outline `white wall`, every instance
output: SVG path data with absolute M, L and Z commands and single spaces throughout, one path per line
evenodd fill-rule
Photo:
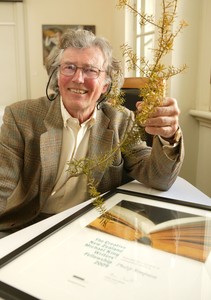
M 200 32 L 199 25 L 201 21 L 201 1 L 181 0 L 179 3 L 178 19 L 180 20 L 185 19 L 188 25 L 176 39 L 173 53 L 172 54 L 172 63 L 175 67 L 187 64 L 187 69 L 184 73 L 174 77 L 171 82 L 171 95 L 177 99 L 181 110 L 180 121 L 183 130 L 185 141 L 185 147 L 186 151 L 185 158 L 181 173 L 182 176 L 195 185 L 196 181 L 196 166 L 198 147 L 198 124 L 189 114 L 189 109 L 195 107 L 196 103 L 197 82 L 198 64 L 199 57 L 198 56 L 200 44 L 198 41 Z
M 196 105 L 195 109 L 206 111 L 211 111 L 211 40 L 210 36 L 211 26 L 211 0 L 203 0 L 201 4 L 201 13 L 200 32 L 198 42 L 199 45 L 201 45 L 199 48 L 199 58 L 197 78 L 197 84 Z
M 3 105 L 9 104 L 15 101 L 21 100 L 27 96 L 27 91 L 26 62 L 25 60 L 26 56 L 25 49 L 24 20 L 24 16 L 23 7 L 22 3 L 12 3 L 0 2 L 0 35 L 1 39 L 0 50 L 0 90 L 1 88 L 0 106 Z
M 211 161 L 210 157 L 211 149 L 211 139 L 208 137 L 211 136 L 211 112 L 209 111 L 210 103 L 210 94 L 211 46 L 210 34 L 211 26 L 210 14 L 211 12 L 211 4 L 210 0 L 193 1 L 191 0 L 181 0 L 179 3 L 179 19 L 185 19 L 189 25 L 177 39 L 172 57 L 173 57 L 173 65 L 178 66 L 184 63 L 188 65 L 187 71 L 182 75 L 176 76 L 171 83 L 171 89 L 172 95 L 178 99 L 181 111 L 180 122 L 184 133 L 186 154 L 183 166 L 180 175 L 211 197 L 211 187 L 210 183 L 211 173 Z M 203 128 L 196 118 L 190 115 L 190 109 L 194 110 L 199 109 L 205 111 L 206 121 L 203 117 Z
M 210 157 L 211 149 L 211 85 L 211 41 L 210 37 L 211 23 L 211 0 L 203 0 L 201 7 L 202 19 L 200 25 L 200 33 L 198 43 L 200 44 L 199 53 L 199 58 L 196 89 L 197 89 L 196 98 L 196 103 L 195 108 L 191 110 L 191 114 L 195 119 L 199 128 L 199 136 L 197 161 L 196 180 L 196 186 L 211 197 L 211 186 L 210 182 L 211 174 L 211 161 Z

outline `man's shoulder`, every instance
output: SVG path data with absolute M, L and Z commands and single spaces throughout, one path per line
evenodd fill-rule
M 26 128 L 37 129 L 43 130 L 43 122 L 47 122 L 51 124 L 62 124 L 61 114 L 57 113 L 60 108 L 60 103 L 59 98 L 51 102 L 45 97 L 39 97 L 41 98 L 24 100 L 14 103 L 10 105 L 5 108 L 4 119 L 4 124 L 14 124 L 14 119 L 17 126 L 23 130 Z
M 15 102 L 9 105 L 8 107 L 12 109 L 12 110 L 17 109 L 32 108 L 41 107 L 39 106 L 49 107 L 50 103 L 50 102 L 47 98 L 47 97 L 42 96 L 44 97 L 42 97 L 35 99 L 27 99 Z
M 111 117 L 115 116 L 116 117 L 123 118 L 131 116 L 134 113 L 125 107 L 121 105 L 121 106 L 114 107 L 114 106 L 109 103 L 105 103 L 102 108 L 103 112 L 108 116 L 110 117 L 111 115 Z
M 6 121 L 7 119 L 12 117 L 16 119 L 16 123 L 20 121 L 25 124 L 32 124 L 32 126 L 35 122 L 37 125 L 38 120 L 42 120 L 46 119 L 46 116 L 53 116 L 50 118 L 55 118 L 53 117 L 58 115 L 60 114 L 56 113 L 60 106 L 60 102 L 58 98 L 52 102 L 47 99 L 47 97 L 41 97 L 36 99 L 32 99 L 22 100 L 11 104 L 5 108 L 4 120 Z
M 105 120 L 105 125 L 106 123 L 109 129 L 120 131 L 118 132 L 123 132 L 132 126 L 134 119 L 134 112 L 128 109 L 123 106 L 119 107 L 114 107 L 108 103 L 105 103 L 102 109 L 101 117 L 103 114 L 103 118 L 100 119 L 100 121 Z
M 12 112 L 12 114 L 18 116 L 22 116 L 26 115 L 29 116 L 27 117 L 32 116 L 32 118 L 37 116 L 44 117 L 47 113 L 52 105 L 55 105 L 46 98 L 48 97 L 39 97 L 41 98 L 33 99 L 28 99 L 15 102 L 11 104 L 5 108 L 5 112 Z

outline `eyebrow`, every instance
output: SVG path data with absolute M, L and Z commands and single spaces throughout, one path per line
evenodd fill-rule
M 79 67 L 91 67 L 96 68 L 100 70 L 103 70 L 103 67 L 101 68 L 92 64 L 90 64 L 86 63 L 88 64 L 83 64 Z M 60 65 L 63 64 L 68 65 L 72 64 L 76 66 L 78 66 L 76 63 L 69 61 L 64 62 L 66 61 L 62 62 L 61 61 Z

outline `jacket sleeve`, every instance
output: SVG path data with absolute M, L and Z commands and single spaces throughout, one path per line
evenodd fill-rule
M 23 160 L 24 142 L 20 133 L 17 126 L 11 110 L 9 107 L 6 107 L 3 119 L 4 122 L 1 128 L 0 137 L 0 166 L 1 164 L 0 171 L 0 214 L 6 206 L 6 202 L 8 197 L 10 196 L 17 185 L 20 177 L 20 171 L 23 165 Z
M 125 167 L 129 175 L 133 178 L 141 182 L 146 185 L 156 189 L 163 190 L 168 190 L 176 179 L 180 171 L 182 164 L 184 156 L 184 149 L 183 138 L 181 138 L 177 146 L 173 147 L 169 147 L 162 144 L 158 136 L 155 136 L 153 142 L 152 148 L 148 147 L 141 147 L 140 145 L 136 145 L 133 150 L 130 156 L 125 155 Z

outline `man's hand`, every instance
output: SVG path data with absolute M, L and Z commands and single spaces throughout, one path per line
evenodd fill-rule
M 155 108 L 154 112 L 150 115 L 145 124 L 144 124 L 146 132 L 153 135 L 159 135 L 163 138 L 165 139 L 169 139 L 173 137 L 177 130 L 179 126 L 179 116 L 180 112 L 176 99 L 167 97 L 166 98 L 165 97 L 161 106 Z M 136 104 L 137 109 L 141 112 L 142 102 L 138 101 Z

